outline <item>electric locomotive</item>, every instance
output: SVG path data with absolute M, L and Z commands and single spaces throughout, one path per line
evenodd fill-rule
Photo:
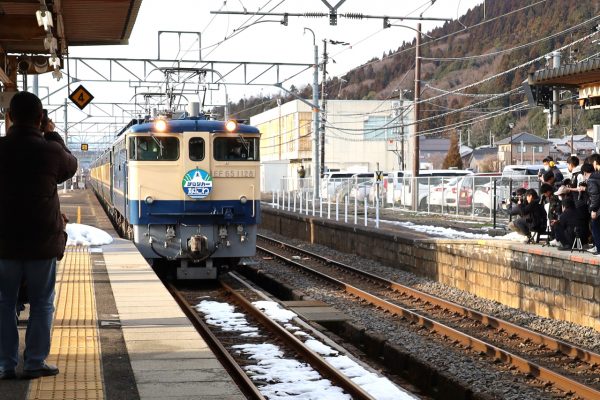
M 259 152 L 260 133 L 255 127 L 239 124 L 235 121 L 221 121 L 207 120 L 202 117 L 188 117 L 183 119 L 156 118 L 152 120 L 134 121 L 120 134 L 110 148 L 92 166 L 90 175 L 92 186 L 122 235 L 132 240 L 143 256 L 151 262 L 164 259 L 177 265 L 177 279 L 214 279 L 222 266 L 237 264 L 240 258 L 255 255 L 257 225 L 260 221 Z

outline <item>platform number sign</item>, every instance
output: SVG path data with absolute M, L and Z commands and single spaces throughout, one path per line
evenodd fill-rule
M 81 143 L 81 151 L 88 151 L 88 145 L 87 143 L 83 143 L 82 145 Z
M 71 93 L 69 97 L 73 102 L 76 105 L 82 110 L 93 100 L 94 96 L 86 89 L 81 85 L 72 93 Z

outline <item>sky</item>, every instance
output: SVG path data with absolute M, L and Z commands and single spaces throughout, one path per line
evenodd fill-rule
M 413 30 L 401 27 L 383 28 L 382 19 L 368 19 L 358 20 L 339 17 L 337 26 L 330 26 L 328 17 L 317 18 L 289 17 L 287 27 L 281 24 L 282 17 L 264 17 L 257 23 L 258 17 L 238 15 L 213 15 L 210 11 L 255 11 L 285 13 L 328 12 L 328 7 L 320 0 L 202 0 L 143 0 L 128 45 L 118 46 L 70 47 L 70 57 L 92 57 L 158 59 L 158 31 L 201 32 L 200 51 L 202 60 L 221 61 L 290 62 L 309 64 L 314 62 L 313 35 L 309 32 L 304 33 L 304 27 L 312 29 L 319 48 L 319 59 L 322 55 L 323 39 L 349 42 L 350 46 L 328 45 L 328 52 L 333 61 L 328 64 L 329 78 L 341 75 L 375 57 L 381 57 L 384 52 L 397 49 L 404 41 L 412 41 L 416 35 Z M 419 0 L 415 2 L 380 0 L 346 0 L 338 9 L 338 13 L 360 13 L 377 16 L 419 17 L 422 12 L 424 18 L 456 18 L 484 1 L 480 0 L 445 0 L 439 1 Z M 128 84 L 110 84 L 86 81 L 86 73 L 80 70 L 78 77 L 94 97 L 93 104 L 117 102 L 130 103 L 138 99 Z M 166 33 L 161 36 L 161 59 L 198 59 L 197 34 L 184 34 L 179 37 L 175 34 Z M 230 103 L 245 97 L 276 93 L 280 90 L 270 85 L 277 80 L 271 71 L 262 77 L 263 86 L 226 85 Z M 89 106 L 83 113 L 70 107 L 68 120 L 94 122 L 99 115 L 114 122 L 113 130 L 131 116 L 117 115 L 120 110 L 101 111 Z M 61 106 L 69 93 L 65 87 L 49 97 L 53 119 L 58 122 L 59 128 L 63 128 Z M 45 73 L 40 79 L 40 96 L 53 92 L 66 84 L 66 78 L 58 82 Z M 292 84 L 300 88 L 312 82 L 312 70 L 309 68 L 284 84 L 288 89 Z M 224 104 L 225 93 L 221 84 L 208 99 L 213 104 Z M 423 21 L 422 28 L 424 32 L 444 23 Z M 392 24 L 400 24 L 415 28 L 418 22 L 393 20 Z M 161 73 L 155 72 L 151 77 L 157 80 L 165 80 Z M 234 74 L 224 80 L 242 81 Z M 78 83 L 70 86 L 72 92 Z M 74 126 L 73 131 L 82 128 Z M 338 4 L 329 0 L 329 4 Z

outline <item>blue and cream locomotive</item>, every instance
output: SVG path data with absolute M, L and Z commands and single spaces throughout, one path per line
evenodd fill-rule
M 256 128 L 231 121 L 225 122 L 197 118 L 179 119 L 156 118 L 152 121 L 136 121 L 120 134 L 110 148 L 92 165 L 90 173 L 92 186 L 123 236 L 132 240 L 147 260 L 168 260 L 177 263 L 177 279 L 215 279 L 220 266 L 236 264 L 240 258 L 255 255 L 257 225 L 260 221 L 259 152 L 260 133 Z

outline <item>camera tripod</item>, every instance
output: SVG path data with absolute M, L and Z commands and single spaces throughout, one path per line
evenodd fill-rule
M 577 228 L 574 229 L 575 237 L 575 238 L 572 245 L 571 252 L 572 253 L 575 249 L 582 253 L 583 249 L 583 248 L 581 239 L 579 235 L 579 232 Z

